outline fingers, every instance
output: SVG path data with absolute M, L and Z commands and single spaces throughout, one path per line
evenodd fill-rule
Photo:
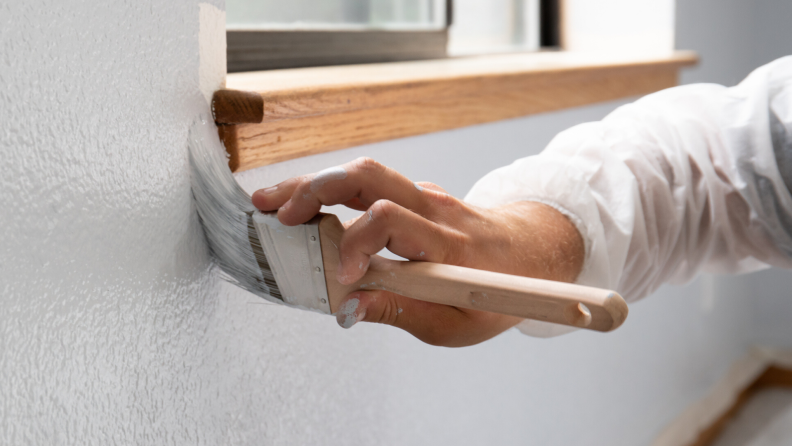
M 461 260 L 459 256 L 465 243 L 465 236 L 426 219 L 392 202 L 385 200 L 379 200 L 365 213 L 348 227 L 341 239 L 339 248 L 341 261 L 337 273 L 337 280 L 343 284 L 353 283 L 363 277 L 369 266 L 370 257 L 386 247 L 395 254 L 411 260 L 418 260 L 442 263 L 459 264 Z
M 336 316 L 338 324 L 346 329 L 361 321 L 391 325 L 403 329 L 422 341 L 435 346 L 458 347 L 471 345 L 485 341 L 518 324 L 522 319 L 515 317 L 485 312 L 459 309 L 454 307 L 419 301 L 385 291 L 361 291 L 350 294 L 340 306 Z
M 290 179 L 274 187 L 256 191 L 253 195 L 253 204 L 259 209 L 266 211 L 278 210 L 278 216 L 282 223 L 292 225 L 304 223 L 318 213 L 322 205 L 344 204 L 354 209 L 364 210 L 380 199 L 392 201 L 423 215 L 431 208 L 423 186 L 415 184 L 399 173 L 368 158 L 361 158 L 344 165 L 324 170 L 316 174 Z
M 293 194 L 295 189 L 301 184 L 306 181 L 310 181 L 311 175 L 305 176 L 294 177 L 280 183 L 278 185 L 258 190 L 254 192 L 251 198 L 254 206 L 263 211 L 272 211 L 277 209 L 290 199 Z

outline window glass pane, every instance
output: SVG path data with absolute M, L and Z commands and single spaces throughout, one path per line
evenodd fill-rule
M 273 30 L 310 29 L 374 29 L 419 30 L 442 29 L 445 25 L 445 0 L 226 0 L 227 25 L 228 29 L 269 29 Z
M 539 0 L 454 0 L 453 23 L 450 29 L 448 50 L 450 55 L 458 55 L 537 50 L 539 46 Z

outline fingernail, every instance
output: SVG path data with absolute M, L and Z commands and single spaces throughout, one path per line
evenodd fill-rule
M 274 186 L 260 190 L 259 192 L 264 193 L 262 194 L 268 195 L 274 193 L 278 188 L 277 184 L 276 186 Z
M 360 302 L 359 298 L 352 298 L 343 303 L 336 314 L 337 322 L 342 328 L 349 329 L 357 323 L 365 318 L 366 310 L 365 308 L 358 309 Z
M 368 270 L 370 263 L 370 258 L 366 258 L 365 261 L 361 262 L 359 262 L 358 267 L 359 270 L 366 271 Z
M 348 285 L 353 283 L 356 281 L 350 275 L 346 274 L 342 274 L 341 271 L 344 269 L 340 268 L 339 267 L 339 271 L 337 274 L 336 278 L 339 283 L 343 285 Z
M 356 281 L 353 279 L 353 275 L 346 273 L 347 268 L 345 268 L 345 264 L 349 262 L 349 259 L 345 262 L 343 260 L 339 262 L 338 269 L 336 275 L 336 279 L 340 284 L 347 285 Z M 361 269 L 364 267 L 368 268 L 368 262 L 361 265 Z M 350 257 L 346 257 L 347 260 Z

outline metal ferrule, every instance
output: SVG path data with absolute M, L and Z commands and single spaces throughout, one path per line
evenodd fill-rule
M 285 302 L 290 305 L 317 310 L 330 315 L 330 309 L 321 250 L 318 224 L 321 218 L 315 218 L 306 224 L 295 226 L 286 226 L 280 223 L 275 213 L 256 212 L 252 217 L 263 249 Z

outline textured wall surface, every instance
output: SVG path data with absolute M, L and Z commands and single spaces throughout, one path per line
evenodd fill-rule
M 610 335 L 581 332 L 553 340 L 536 340 L 511 332 L 479 346 L 458 350 L 427 347 L 397 329 L 363 324 L 344 332 L 332 318 L 272 306 L 217 280 L 211 271 L 190 197 L 186 145 L 188 123 L 207 108 L 198 81 L 198 2 L 125 1 L 107 2 L 30 0 L 0 3 L 0 275 L 0 444 L 315 445 L 427 444 L 450 445 L 504 444 L 645 445 L 676 413 L 707 390 L 756 338 L 781 343 L 790 339 L 785 296 L 789 281 L 779 274 L 717 279 L 706 277 L 686 287 L 668 287 L 634 306 L 625 327 Z M 418 180 L 434 181 L 460 196 L 486 171 L 540 150 L 556 132 L 576 123 L 599 118 L 618 104 L 605 105 L 373 145 L 276 165 L 239 177 L 244 186 L 251 189 L 368 154 Z M 724 45 L 703 38 L 704 48 L 693 41 L 684 44 L 714 58 Z M 746 74 L 723 58 L 718 73 Z M 679 26 L 708 26 L 705 14 Z M 741 3 L 735 0 L 722 7 L 729 15 Z M 757 308 L 755 300 L 765 299 L 773 306 Z M 711 33 L 731 31 L 713 25 Z

